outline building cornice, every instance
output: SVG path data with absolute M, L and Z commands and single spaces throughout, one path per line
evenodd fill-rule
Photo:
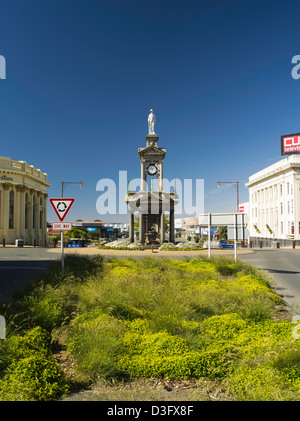
M 279 175 L 285 172 L 287 172 L 287 170 L 300 169 L 300 163 L 297 163 L 289 162 L 285 164 L 271 170 L 267 171 L 262 174 L 255 177 L 255 175 L 249 177 L 249 181 L 245 184 L 247 188 L 248 187 L 252 187 L 256 184 L 260 183 L 264 180 L 274 177 L 274 175 Z

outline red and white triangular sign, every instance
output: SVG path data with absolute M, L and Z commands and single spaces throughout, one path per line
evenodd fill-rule
M 74 198 L 51 198 L 49 200 L 54 209 L 55 212 L 61 222 L 63 221 L 73 204 L 75 200 Z

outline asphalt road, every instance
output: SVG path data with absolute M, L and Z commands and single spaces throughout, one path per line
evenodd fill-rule
M 275 290 L 295 312 L 295 313 L 300 314 L 300 249 L 260 249 L 255 251 L 255 253 L 250 254 L 240 255 L 239 257 L 247 263 L 253 264 L 269 272 L 275 281 Z
M 25 288 L 36 278 L 38 274 L 48 269 L 50 262 L 59 258 L 59 254 L 47 252 L 47 249 L 39 248 L 30 248 L 0 247 L 0 303 L 7 303 L 15 290 L 21 290 Z

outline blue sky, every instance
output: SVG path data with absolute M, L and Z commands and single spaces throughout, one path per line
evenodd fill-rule
M 300 5 L 298 1 L 229 0 L 205 2 L 201 1 L 73 0 L 11 0 L 1 5 L 0 24 L 0 54 L 6 58 L 7 78 L 0 81 L 0 98 L 1 155 L 17 160 L 23 160 L 47 173 L 51 186 L 48 191 L 50 197 L 60 197 L 61 181 L 83 181 L 83 189 L 74 184 L 66 187 L 64 196 L 75 197 L 75 203 L 68 216 L 69 220 L 98 218 L 108 221 L 127 221 L 127 216 L 99 215 L 96 210 L 96 201 L 100 193 L 96 191 L 97 180 L 104 178 L 118 179 L 119 171 L 128 171 L 128 179 L 141 176 L 137 148 L 145 146 L 148 110 L 153 107 L 157 121 L 155 129 L 159 137 L 159 146 L 167 149 L 163 175 L 169 179 L 176 178 L 205 179 L 205 212 L 235 211 L 236 191 L 232 185 L 224 185 L 217 190 L 217 181 L 240 181 L 240 202 L 248 201 L 248 192 L 245 183 L 249 176 L 280 159 L 280 135 L 300 132 L 300 81 L 291 77 L 292 57 L 300 53 L 299 17 Z M 56 217 L 49 204 L 48 221 L 57 221 Z

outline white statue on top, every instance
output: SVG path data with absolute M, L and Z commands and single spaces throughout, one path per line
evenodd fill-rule
M 155 134 L 154 127 L 155 121 L 156 121 L 154 113 L 153 115 L 153 110 L 151 108 L 150 113 L 148 117 L 148 130 L 149 134 Z

